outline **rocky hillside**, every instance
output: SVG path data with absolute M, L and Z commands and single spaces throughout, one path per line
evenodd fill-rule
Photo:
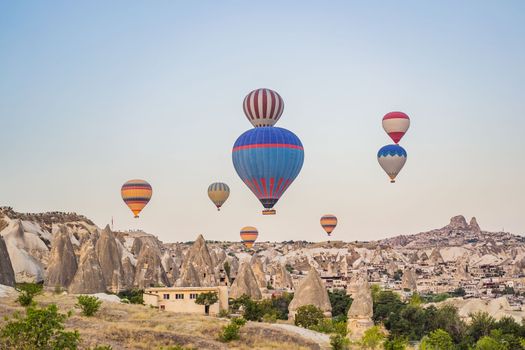
M 402 281 L 404 288 L 413 289 L 417 278 L 414 269 L 421 276 L 421 266 L 431 274 L 442 274 L 444 265 L 457 264 L 452 270 L 460 278 L 468 276 L 468 270 L 479 266 L 496 265 L 509 276 L 522 274 L 525 267 L 525 238 L 508 233 L 483 231 L 473 217 L 468 224 L 463 216 L 453 217 L 448 225 L 441 228 L 412 235 L 404 235 L 373 242 L 328 242 L 312 243 L 306 242 L 256 243 L 256 257 L 239 243 L 207 242 L 201 234 L 193 243 L 163 243 L 153 235 L 142 232 L 114 232 L 108 227 L 101 229 L 83 216 L 71 213 L 19 214 L 8 208 L 0 208 L 0 283 L 12 285 L 14 281 L 43 281 L 49 289 L 59 287 L 74 293 L 93 293 L 161 285 L 194 286 L 229 285 L 232 293 L 253 295 L 256 299 L 264 294 L 268 285 L 275 289 L 292 290 L 313 266 L 322 277 L 337 276 L 357 281 L 365 273 L 369 273 L 369 280 L 380 280 L 383 273 L 392 276 L 400 269 L 407 272 Z M 231 286 L 238 273 L 240 278 Z

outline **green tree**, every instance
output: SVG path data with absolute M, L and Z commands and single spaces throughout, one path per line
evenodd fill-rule
M 472 338 L 473 341 L 476 342 L 484 336 L 489 336 L 491 331 L 495 329 L 496 323 L 495 319 L 486 312 L 479 312 L 471 315 L 470 314 L 471 320 L 467 330 L 467 335 Z
M 360 343 L 366 349 L 376 349 L 380 347 L 384 342 L 386 338 L 385 334 L 382 332 L 379 326 L 373 326 L 365 331 Z
M 332 292 L 328 291 L 330 302 L 332 309 L 332 317 L 339 317 L 341 316 L 346 317 L 347 314 L 352 302 L 352 298 L 346 294 L 346 290 L 337 289 Z
M 42 292 L 43 288 L 42 284 L 28 283 L 22 283 L 16 285 L 16 290 L 20 293 L 16 301 L 21 305 L 25 307 L 33 305 L 33 298 Z
M 319 324 L 319 323 L 324 317 L 322 310 L 317 307 L 313 305 L 303 305 L 297 309 L 295 317 L 295 325 L 305 328 L 310 328 Z
M 132 290 L 122 291 L 120 292 L 116 295 L 124 301 L 126 300 L 130 302 L 128 303 L 135 304 L 139 304 L 143 305 L 144 304 L 143 293 L 144 295 L 144 290 L 140 289 L 130 289 Z
M 334 350 L 345 350 L 349 349 L 350 342 L 349 339 L 342 335 L 337 333 L 330 336 L 330 341 L 331 349 Z
M 409 303 L 409 305 L 414 306 L 419 306 L 423 303 L 423 299 L 421 297 L 418 293 L 413 293 L 411 296 Z
M 407 338 L 403 337 L 396 337 L 390 340 L 386 340 L 384 344 L 383 345 L 385 350 L 404 350 L 408 347 L 408 342 Z
M 216 292 L 205 292 L 207 293 L 202 293 L 198 294 L 196 300 L 195 298 L 195 303 L 200 305 L 204 305 L 205 307 L 205 314 L 208 315 L 209 313 L 209 307 L 214 304 L 218 302 L 218 296 Z
M 233 340 L 237 340 L 240 338 L 239 333 L 241 327 L 245 325 L 246 321 L 245 319 L 241 318 L 233 318 L 228 325 L 224 326 L 219 334 L 219 337 L 218 337 L 221 342 L 229 342 Z
M 59 313 L 56 305 L 52 304 L 44 308 L 27 307 L 25 317 L 19 313 L 15 313 L 12 318 L 7 320 L 0 331 L 0 349 L 17 349 L 24 350 L 28 349 L 51 350 L 62 350 L 64 349 L 73 350 L 77 349 L 80 338 L 78 331 L 64 331 L 64 323 L 68 315 Z
M 496 339 L 489 336 L 483 336 L 477 341 L 475 347 L 474 345 L 474 350 L 509 350 L 510 348 L 505 344 L 501 343 L 497 340 Z
M 454 343 L 452 337 L 445 331 L 441 329 L 437 329 L 429 334 L 430 335 L 423 337 L 420 347 L 421 350 L 454 350 Z
M 102 303 L 102 301 L 98 299 L 98 298 L 94 296 L 84 295 L 79 295 L 77 298 L 77 303 L 75 306 L 78 308 L 80 308 L 83 315 L 88 317 L 92 316 L 99 310 Z
M 399 295 L 391 291 L 381 291 L 375 292 L 372 289 L 373 303 L 373 318 L 376 323 L 382 322 L 386 320 L 392 313 L 397 313 L 405 306 L 400 299 Z
M 458 310 L 454 305 L 445 304 L 437 309 L 434 315 L 429 315 L 429 331 L 441 329 L 447 332 L 453 339 L 457 343 L 461 342 L 465 334 L 466 325 L 461 319 L 459 315 Z

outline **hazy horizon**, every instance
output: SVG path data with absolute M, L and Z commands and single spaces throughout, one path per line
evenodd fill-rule
M 84 3 L 26 1 L 0 3 L 0 106 L 2 165 L 0 188 L 0 204 L 21 212 L 74 211 L 105 227 L 114 217 L 115 229 L 142 229 L 168 242 L 193 240 L 199 233 L 209 240 L 238 240 L 241 226 L 257 226 L 260 241 L 308 240 L 321 241 L 328 239 L 318 221 L 323 214 L 335 214 L 340 220 L 331 240 L 362 241 L 420 232 L 446 225 L 453 215 L 476 216 L 483 230 L 525 234 L 523 211 L 525 164 L 523 160 L 525 92 L 525 2 L 494 3 L 486 1 L 423 3 L 414 1 L 374 4 L 344 1 L 268 3 L 263 7 L 249 2 L 173 2 L 139 3 L 95 1 Z M 230 152 L 238 135 L 252 127 L 242 112 L 243 97 L 260 86 L 277 90 L 286 105 L 277 126 L 289 129 L 302 140 L 306 157 L 301 173 L 276 206 L 277 216 L 261 216 L 261 204 L 235 173 Z M 405 111 L 411 118 L 411 127 L 401 143 L 409 157 L 394 186 L 375 160 L 378 148 L 392 142 L 380 126 L 384 113 L 396 110 Z M 153 199 L 136 221 L 120 197 L 120 185 L 131 178 L 145 178 L 153 187 Z M 226 182 L 232 194 L 219 213 L 205 193 L 209 184 L 215 181 Z

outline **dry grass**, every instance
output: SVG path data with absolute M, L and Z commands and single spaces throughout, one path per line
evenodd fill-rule
M 76 297 L 69 295 L 57 295 L 50 293 L 46 293 L 36 298 L 37 303 L 43 306 L 53 303 L 57 304 L 63 313 L 73 309 L 73 316 L 67 320 L 67 329 L 76 329 L 80 332 L 82 340 L 81 350 L 98 345 L 111 345 L 114 350 L 135 349 L 147 350 L 158 349 L 168 346 L 179 345 L 196 349 L 236 349 L 243 350 L 264 349 L 295 350 L 319 349 L 318 345 L 297 335 L 259 323 L 250 322 L 241 330 L 241 339 L 227 344 L 221 343 L 216 339 L 220 329 L 229 321 L 219 318 L 191 315 L 183 315 L 166 312 L 162 312 L 147 306 L 103 302 L 101 309 L 94 317 L 87 317 L 81 316 L 79 310 L 75 309 Z M 0 318 L 11 314 L 17 310 L 24 311 L 15 303 L 15 297 L 0 299 Z

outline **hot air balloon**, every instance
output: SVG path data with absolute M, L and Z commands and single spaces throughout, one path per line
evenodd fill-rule
M 150 184 L 144 180 L 137 179 L 128 181 L 122 186 L 121 191 L 121 195 L 123 200 L 133 213 L 135 218 L 139 218 L 139 214 L 148 203 L 152 196 L 152 188 Z
M 256 228 L 251 226 L 246 226 L 241 229 L 240 234 L 241 239 L 243 243 L 248 249 L 252 248 L 258 236 L 258 232 Z
M 285 129 L 276 127 L 259 127 L 247 131 L 238 138 L 233 147 L 232 158 L 235 169 L 239 176 L 261 202 L 264 207 L 263 214 L 267 215 L 276 214 L 272 208 L 298 175 L 302 167 L 304 159 L 304 150 L 301 142 L 295 134 Z
M 283 113 L 284 105 L 283 100 L 279 94 L 273 90 L 261 88 L 254 90 L 247 95 L 244 100 L 243 107 L 245 115 L 255 128 L 256 127 L 273 126 L 279 119 Z
M 403 167 L 405 163 L 407 158 L 407 153 L 401 146 L 394 144 L 390 145 L 386 145 L 379 150 L 377 155 L 378 161 L 380 165 L 390 178 L 392 183 L 394 183 L 396 177 Z
M 386 114 L 383 118 L 382 123 L 383 127 L 386 132 L 396 144 L 399 142 L 409 128 L 410 124 L 410 119 L 406 113 L 400 112 L 391 112 Z
M 229 196 L 230 192 L 229 186 L 224 183 L 218 182 L 214 183 L 212 183 L 208 188 L 208 195 L 210 199 L 216 206 L 218 211 L 220 211 L 220 207 L 222 206 Z
M 332 231 L 334 230 L 337 225 L 337 217 L 333 215 L 329 214 L 325 214 L 327 215 L 322 216 L 320 220 L 321 225 L 328 235 L 329 236 L 331 236 Z

